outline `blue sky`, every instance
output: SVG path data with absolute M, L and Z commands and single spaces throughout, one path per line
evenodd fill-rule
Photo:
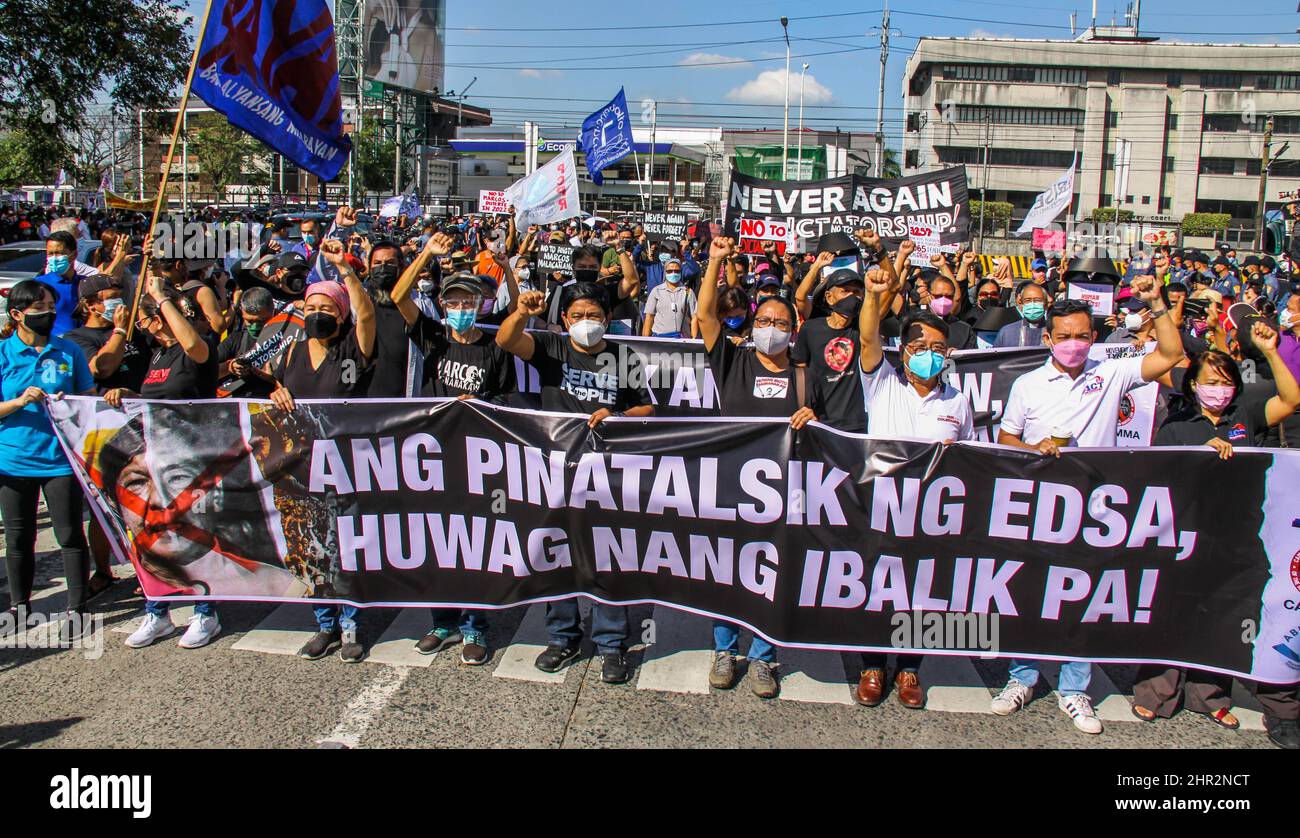
M 874 131 L 879 67 L 880 0 L 821 0 L 814 2 L 767 0 L 723 4 L 686 0 L 658 0 L 615 7 L 494 0 L 448 0 L 446 89 L 458 92 L 477 75 L 466 101 L 493 109 L 496 125 L 507 128 L 530 118 L 543 124 L 546 137 L 570 136 L 588 113 L 624 85 L 630 106 L 649 98 L 659 101 L 659 124 L 781 128 L 785 48 L 778 18 L 790 17 L 792 126 L 796 120 L 801 67 L 809 62 L 805 86 L 805 119 L 808 126 Z M 1069 38 L 1070 12 L 1078 12 L 1082 28 L 1091 14 L 1091 0 L 1001 0 L 994 2 L 943 0 L 892 0 L 890 52 L 885 85 L 885 118 L 889 135 L 901 132 L 901 79 L 904 65 L 920 36 L 1005 36 L 1025 38 Z M 1297 42 L 1297 0 L 1254 0 L 1238 4 L 1225 17 L 1223 0 L 1147 0 L 1142 3 L 1141 30 L 1169 42 Z M 1123 17 L 1125 0 L 1098 0 L 1099 24 Z M 193 11 L 201 14 L 202 0 L 188 0 Z

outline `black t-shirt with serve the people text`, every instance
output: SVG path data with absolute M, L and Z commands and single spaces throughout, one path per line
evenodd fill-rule
M 216 394 L 218 364 L 216 345 L 212 335 L 205 335 L 201 338 L 208 343 L 208 359 L 200 365 L 188 356 L 178 341 L 170 346 L 157 348 L 151 357 L 149 368 L 139 392 L 141 397 L 149 399 L 201 399 L 214 398 Z
M 515 390 L 514 358 L 496 344 L 494 333 L 481 332 L 471 343 L 463 343 L 450 339 L 442 328 L 436 326 L 429 330 L 425 344 L 422 395 L 428 397 L 456 397 L 468 394 L 496 403 L 504 403 L 504 397 Z
M 800 330 L 791 351 L 791 362 L 807 366 L 808 400 L 819 421 L 844 431 L 866 433 L 867 423 L 858 360 L 860 345 L 858 328 L 851 324 L 839 329 L 830 326 L 827 318 L 818 318 L 806 322 Z
M 605 351 L 594 355 L 581 352 L 572 346 L 567 335 L 548 332 L 533 333 L 535 349 L 530 363 L 537 369 L 540 377 L 542 406 L 544 410 L 574 413 L 591 414 L 603 408 L 615 413 L 651 403 L 644 371 L 638 355 L 629 351 L 620 353 L 614 344 L 607 342 Z M 620 373 L 620 367 L 624 362 L 630 367 Z
M 730 340 L 720 336 L 707 356 L 718 389 L 722 415 L 742 417 L 789 417 L 799 409 L 795 367 L 791 365 L 783 372 L 773 372 L 763 367 L 755 349 L 735 346 Z

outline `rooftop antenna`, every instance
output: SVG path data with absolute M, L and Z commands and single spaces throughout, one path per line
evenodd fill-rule
M 1073 38 L 1077 37 L 1076 24 L 1077 13 L 1071 12 L 1070 19 L 1071 37 Z

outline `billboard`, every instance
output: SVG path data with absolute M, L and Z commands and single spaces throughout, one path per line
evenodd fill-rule
M 365 78 L 393 87 L 407 88 L 429 94 L 439 93 L 444 87 L 446 0 L 366 0 L 364 20 L 364 38 Z

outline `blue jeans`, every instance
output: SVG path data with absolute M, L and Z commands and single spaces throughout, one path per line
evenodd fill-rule
M 713 625 L 714 652 L 729 652 L 734 655 L 739 655 L 738 646 L 739 630 L 733 624 L 714 620 Z M 772 662 L 775 656 L 775 648 L 758 635 L 754 635 L 751 642 L 748 656 L 749 660 Z
M 347 605 L 340 606 L 330 605 L 318 606 L 313 609 L 319 630 L 323 632 L 331 632 L 337 629 L 345 631 L 355 631 L 357 627 L 356 618 L 359 609 L 355 606 Z
M 168 615 L 172 603 L 165 600 L 148 600 L 145 607 L 146 613 L 159 617 L 164 617 Z M 193 603 L 196 614 L 204 616 L 211 616 L 215 614 L 215 607 L 213 601 L 198 601 Z
M 1064 696 L 1086 693 L 1091 681 L 1092 663 L 1085 661 L 1066 661 L 1061 663 L 1058 685 L 1058 693 Z M 1012 660 L 1009 670 L 1011 677 L 1027 687 L 1035 686 L 1039 678 L 1038 661 Z
M 598 654 L 625 653 L 630 628 L 627 608 L 623 606 L 613 606 L 593 601 L 591 613 L 591 636 Z M 546 624 L 550 645 L 577 646 L 581 640 L 580 616 L 577 597 L 548 603 L 546 611 Z
M 441 628 L 451 630 L 459 630 L 464 638 L 468 638 L 472 635 L 482 636 L 488 628 L 488 621 L 484 612 L 470 609 L 441 608 L 432 610 L 434 628 Z

